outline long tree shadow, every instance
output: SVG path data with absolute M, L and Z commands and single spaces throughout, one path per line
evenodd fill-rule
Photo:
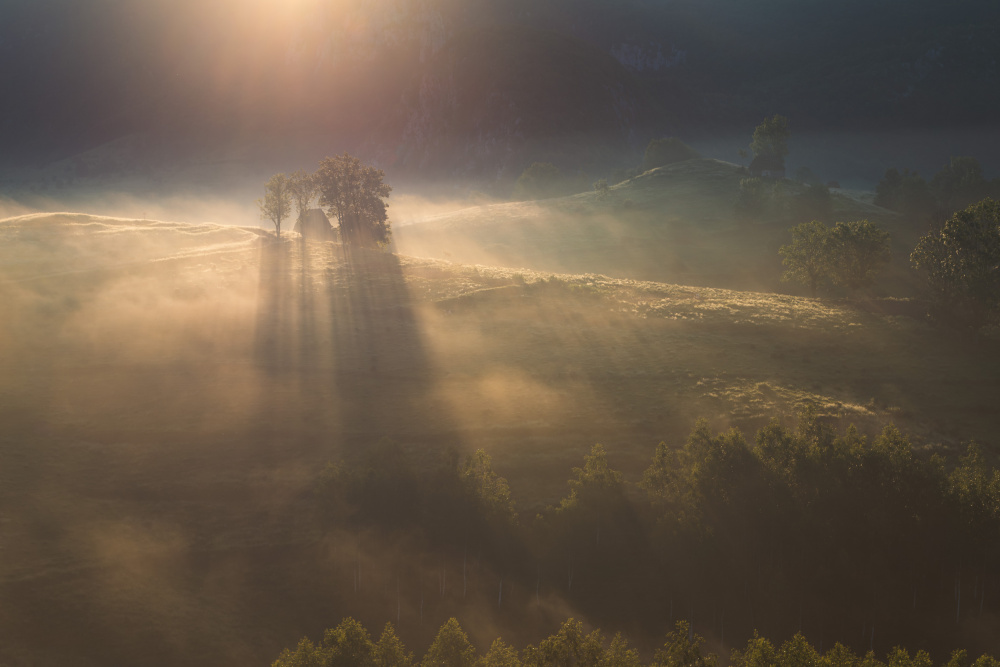
M 340 446 L 348 450 L 388 437 L 402 441 L 429 428 L 439 432 L 442 413 L 429 408 L 430 368 L 422 334 L 398 258 L 391 254 L 324 243 L 286 243 L 262 245 L 255 337 L 255 361 L 267 386 L 261 388 L 260 428 L 284 440 L 306 439 Z
M 431 370 L 423 336 L 397 256 L 368 250 L 345 248 L 341 276 L 328 270 L 323 277 L 328 299 L 330 322 L 330 339 L 335 379 L 343 407 L 341 431 L 347 443 L 388 436 L 399 439 L 426 429 L 426 419 L 441 418 L 438 410 L 429 410 L 426 402 Z

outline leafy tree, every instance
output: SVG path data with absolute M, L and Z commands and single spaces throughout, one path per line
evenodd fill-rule
M 966 455 L 961 458 L 960 465 L 953 470 L 949 477 L 950 494 L 958 508 L 960 520 L 967 536 L 977 542 L 988 541 L 990 527 L 1000 522 L 1000 471 L 988 469 L 983 458 L 983 450 L 974 443 L 969 445 Z
M 474 667 L 476 663 L 476 652 L 467 635 L 461 628 L 457 620 L 453 616 L 443 624 L 421 663 L 421 667 Z
M 787 143 L 789 135 L 788 119 L 778 114 L 765 119 L 755 128 L 750 145 L 751 150 L 755 157 L 768 157 L 777 159 L 782 165 L 788 152 Z
M 641 168 L 643 172 L 655 168 L 682 161 L 699 158 L 699 153 L 675 137 L 650 140 L 645 152 Z
M 289 177 L 289 186 L 298 217 L 301 218 L 304 212 L 310 208 L 312 202 L 315 198 L 318 190 L 314 176 L 299 169 Z
M 599 667 L 604 653 L 602 636 L 597 629 L 585 636 L 582 622 L 571 618 L 565 621 L 557 633 L 540 642 L 537 647 L 531 646 L 526 647 L 522 655 L 524 667 Z
M 974 329 L 978 329 L 995 320 L 1000 310 L 1000 202 L 990 199 L 985 199 L 955 214 L 947 220 L 942 228 L 921 238 L 911 256 L 913 266 L 926 274 L 929 287 L 942 312 L 959 322 L 968 324 Z
M 584 456 L 584 468 L 573 468 L 573 474 L 577 477 L 568 481 L 570 489 L 570 495 L 561 501 L 560 509 L 568 509 L 581 505 L 602 505 L 612 498 L 617 499 L 621 497 L 624 491 L 624 485 L 623 474 L 619 471 L 611 469 L 607 460 L 607 452 L 600 443 L 593 445 L 590 455 Z
M 741 651 L 733 649 L 729 663 L 734 667 L 773 667 L 777 664 L 776 651 L 772 643 L 767 639 L 762 637 L 755 631 L 753 637 L 749 639 L 745 648 Z
M 816 296 L 818 287 L 830 277 L 832 269 L 830 262 L 830 229 L 822 222 L 815 220 L 809 222 L 804 222 L 791 228 L 792 240 L 791 244 L 783 246 L 779 249 L 786 270 L 781 278 L 783 282 L 797 282 L 809 287 L 811 296 Z
M 327 663 L 328 653 L 322 647 L 314 645 L 308 638 L 302 638 L 294 651 L 286 648 L 281 653 L 276 661 L 272 663 L 272 667 L 326 667 Z
M 493 470 L 490 456 L 484 450 L 480 449 L 467 459 L 461 473 L 461 477 L 471 490 L 474 496 L 482 503 L 487 514 L 508 522 L 514 522 L 517 516 L 506 479 L 500 476 Z
M 853 293 L 872 284 L 885 264 L 890 261 L 890 237 L 888 233 L 867 220 L 839 222 L 831 229 L 828 240 L 831 274 L 835 283 L 846 287 Z
M 386 209 L 391 187 L 383 182 L 384 172 L 371 166 L 363 165 L 359 158 L 345 154 L 324 159 L 314 177 L 320 196 L 319 203 L 327 208 L 328 215 L 336 217 L 339 223 L 341 239 L 347 244 L 364 247 L 385 247 L 391 240 L 391 231 Z
M 661 648 L 656 650 L 650 667 L 716 667 L 718 662 L 714 653 L 703 657 L 701 649 L 705 641 L 700 635 L 692 633 L 688 621 L 681 620 L 676 622 L 675 629 L 667 634 L 665 645 Z
M 349 617 L 343 620 L 336 628 L 325 630 L 323 644 L 327 652 L 325 666 L 330 667 L 375 667 L 375 647 L 368 632 L 361 623 Z
M 347 617 L 335 628 L 326 630 L 322 644 L 316 646 L 307 638 L 301 639 L 295 651 L 284 650 L 272 667 L 375 667 L 380 664 L 375 661 L 375 648 L 366 629 L 355 619 Z
M 405 646 L 396 634 L 394 628 L 391 623 L 387 623 L 379 639 L 374 648 L 374 664 L 378 667 L 413 667 L 413 653 L 407 650 Z
M 517 650 L 512 646 L 497 638 L 493 643 L 485 656 L 481 659 L 478 667 L 521 667 L 522 664 L 518 656 Z
M 818 653 L 800 632 L 795 634 L 792 638 L 783 643 L 776 655 L 776 667 L 816 667 L 820 661 L 820 657 Z
M 933 662 L 927 652 L 923 650 L 919 650 L 912 658 L 906 649 L 897 646 L 887 655 L 887 667 L 934 667 Z
M 639 652 L 635 649 L 629 649 L 627 640 L 620 633 L 616 633 L 610 644 L 609 648 L 605 651 L 600 663 L 600 667 L 641 667 Z
M 282 221 L 290 216 L 293 202 L 292 189 L 292 182 L 285 174 L 279 173 L 271 177 L 265 185 L 265 196 L 255 201 L 260 211 L 261 219 L 268 220 L 274 224 L 276 231 L 276 236 L 280 239 Z
M 668 502 L 676 494 L 677 476 L 678 472 L 675 454 L 667 444 L 661 441 L 656 447 L 651 465 L 643 472 L 643 478 L 639 485 L 646 493 L 651 502 L 655 505 L 662 505 Z
M 849 648 L 838 642 L 822 656 L 819 663 L 820 667 L 856 667 L 859 662 L 857 656 Z

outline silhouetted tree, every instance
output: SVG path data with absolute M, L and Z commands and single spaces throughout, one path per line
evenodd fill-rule
M 585 635 L 582 622 L 571 618 L 564 622 L 557 633 L 540 642 L 538 646 L 527 646 L 523 652 L 522 657 L 524 667 L 599 667 L 604 653 L 602 635 L 597 629 Z
M 714 654 L 703 656 L 700 649 L 704 645 L 705 639 L 692 632 L 688 621 L 682 620 L 676 622 L 675 629 L 668 633 L 664 645 L 655 651 L 651 667 L 716 667 L 718 661 Z
M 421 663 L 421 667 L 474 667 L 476 663 L 476 651 L 456 619 L 452 617 L 443 624 Z
M 297 216 L 301 218 L 304 212 L 310 208 L 312 202 L 315 198 L 318 190 L 314 176 L 299 169 L 289 177 L 289 185 L 293 201 L 295 205 Z
M 327 653 L 325 665 L 329 667 L 375 667 L 375 646 L 367 630 L 361 623 L 352 618 L 346 618 L 335 628 L 326 630 L 324 634 L 323 646 Z
M 915 268 L 925 273 L 928 285 L 941 313 L 958 322 L 977 329 L 995 320 L 1000 312 L 1000 202 L 990 199 L 985 199 L 955 214 L 945 222 L 942 228 L 921 238 L 911 256 L 911 261 Z
M 403 643 L 396 634 L 395 630 L 391 623 L 387 623 L 378 641 L 374 647 L 374 663 L 376 667 L 413 667 L 413 653 L 407 650 Z
M 792 240 L 791 244 L 783 246 L 778 250 L 782 257 L 782 262 L 786 269 L 781 278 L 784 283 L 794 281 L 808 286 L 812 296 L 816 296 L 818 287 L 831 275 L 830 238 L 830 229 L 822 222 L 814 220 L 809 222 L 804 222 L 791 228 Z
M 605 651 L 600 664 L 601 667 L 641 667 L 641 663 L 639 653 L 636 649 L 629 648 L 628 642 L 620 633 L 616 633 L 611 642 L 609 647 Z
M 517 650 L 512 646 L 497 638 L 492 644 L 488 652 L 480 661 L 480 667 L 521 667 L 522 664 L 518 656 Z
M 487 515 L 503 522 L 515 522 L 517 515 L 511 497 L 507 480 L 500 476 L 493 470 L 491 457 L 484 450 L 480 449 L 467 458 L 460 474 L 472 494 L 481 504 Z
M 265 196 L 255 201 L 260 211 L 261 219 L 269 220 L 275 225 L 276 237 L 280 239 L 282 221 L 290 216 L 293 201 L 291 180 L 284 174 L 280 173 L 271 177 L 265 185 Z
M 784 170 L 784 159 L 788 153 L 787 142 L 789 134 L 789 128 L 788 119 L 778 114 L 765 119 L 755 128 L 750 145 L 751 150 L 755 158 L 765 160 L 768 166 L 764 169 L 771 171 Z
M 326 207 L 329 216 L 338 218 L 341 238 L 345 244 L 367 247 L 382 247 L 389 244 L 391 237 L 390 223 L 388 219 L 386 201 L 392 188 L 383 182 L 384 172 L 371 166 L 363 165 L 359 158 L 345 154 L 324 159 L 314 177 L 320 194 L 320 204 Z
M 884 266 L 890 259 L 890 237 L 888 233 L 867 220 L 839 222 L 831 229 L 828 240 L 830 259 L 831 274 L 835 283 L 846 287 L 853 293 L 872 284 Z

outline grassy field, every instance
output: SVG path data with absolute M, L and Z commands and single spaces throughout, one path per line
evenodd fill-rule
M 397 229 L 395 236 L 400 253 L 441 259 L 569 273 L 596 272 L 619 277 L 735 289 L 770 291 L 796 289 L 778 282 L 782 270 L 777 248 L 790 241 L 789 228 L 803 220 L 787 209 L 805 187 L 787 180 L 782 184 L 786 204 L 754 221 L 740 221 L 734 213 L 740 180 L 749 176 L 737 165 L 717 160 L 695 159 L 657 168 L 612 187 L 606 197 L 594 192 L 532 202 L 515 202 L 476 207 L 437 216 L 422 223 Z M 894 213 L 865 202 L 855 192 L 833 190 L 831 222 L 868 218 L 880 224 L 893 235 L 893 262 L 877 289 L 880 294 L 912 293 L 912 278 L 907 267 L 909 254 L 923 230 L 914 228 Z
M 294 641 L 355 613 L 375 628 L 399 615 L 401 636 L 415 647 L 450 614 L 466 614 L 474 640 L 487 642 L 497 631 L 520 643 L 517 612 L 476 610 L 442 594 L 421 626 L 416 620 L 418 592 L 406 592 L 404 605 L 360 602 L 347 575 L 355 538 L 319 532 L 312 495 L 317 473 L 328 461 L 355 458 L 386 437 L 427 460 L 450 448 L 462 454 L 484 447 L 510 485 L 524 517 L 564 496 L 569 472 L 596 441 L 607 445 L 612 463 L 635 482 L 660 440 L 680 444 L 698 418 L 750 430 L 811 405 L 828 420 L 872 432 L 893 421 L 930 449 L 948 451 L 971 438 L 996 448 L 999 355 L 994 344 L 957 341 L 911 316 L 906 300 L 872 300 L 862 309 L 846 302 L 581 274 L 560 275 L 358 251 L 348 254 L 337 244 L 267 243 L 255 229 L 56 214 L 0 220 L 0 572 L 0 663 L 52 665 L 145 664 L 266 664 Z M 691 256 L 728 224 L 705 217 Z M 573 615 L 572 604 L 553 598 L 552 619 Z

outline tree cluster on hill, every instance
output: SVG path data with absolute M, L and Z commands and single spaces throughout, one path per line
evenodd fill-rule
M 788 153 L 787 141 L 789 136 L 789 124 L 787 118 L 777 114 L 766 118 L 756 127 L 751 140 L 750 147 L 754 157 L 749 169 L 753 176 L 758 177 L 768 175 L 778 178 L 783 178 L 785 170 L 785 158 Z
M 981 163 L 973 157 L 951 157 L 951 161 L 935 174 L 929 182 L 917 173 L 908 169 L 899 170 L 895 168 L 888 168 L 876 188 L 875 204 L 898 212 L 914 220 L 923 221 L 946 218 L 955 212 L 985 198 L 1000 198 L 1000 178 L 986 180 L 983 175 Z
M 910 256 L 912 267 L 923 274 L 935 317 L 940 321 L 957 327 L 978 330 L 996 324 L 1000 315 L 1000 202 L 987 198 L 955 213 L 942 225 L 921 238 Z M 786 269 L 781 280 L 797 282 L 808 287 L 813 296 L 826 284 L 845 286 L 852 294 L 871 285 L 890 257 L 890 239 L 888 233 L 867 221 L 839 222 L 832 228 L 817 220 L 798 224 L 791 229 L 792 242 L 779 248 Z
M 743 221 L 760 219 L 766 216 L 790 219 L 794 221 L 817 220 L 825 221 L 831 216 L 833 207 L 829 186 L 825 184 L 807 167 L 802 167 L 796 171 L 795 183 L 784 181 L 785 159 L 788 153 L 787 141 L 789 136 L 788 118 L 776 115 L 765 119 L 755 128 L 750 145 L 754 158 L 748 169 L 749 177 L 741 179 L 735 203 L 735 211 L 737 218 Z M 746 157 L 746 150 L 740 149 L 740 157 Z
M 310 174 L 300 170 L 290 175 L 277 173 L 265 184 L 265 197 L 256 201 L 262 217 L 275 225 L 276 236 L 280 239 L 282 222 L 291 215 L 293 202 L 300 220 L 318 194 L 320 204 L 327 208 L 327 214 L 338 219 L 341 240 L 345 243 L 361 247 L 385 247 L 391 241 L 391 226 L 388 219 L 386 200 L 391 192 L 391 187 L 383 182 L 384 172 L 374 167 L 362 164 L 360 159 L 345 153 L 341 156 L 329 157 L 321 161 L 317 172 Z
M 748 637 L 756 629 L 784 637 L 798 630 L 852 644 L 862 623 L 870 631 L 857 646 L 889 642 L 953 649 L 963 628 L 997 611 L 1000 600 L 1000 473 L 986 465 L 982 450 L 975 446 L 949 468 L 943 459 L 916 451 L 904 434 L 890 426 L 871 441 L 852 427 L 839 434 L 807 412 L 793 431 L 774 420 L 749 441 L 737 429 L 715 434 L 701 422 L 681 447 L 659 443 L 640 483 L 632 485 L 612 466 L 606 450 L 597 444 L 572 473 L 564 499 L 527 520 L 518 517 L 506 481 L 497 475 L 487 454 L 479 451 L 464 462 L 449 456 L 430 469 L 410 463 L 399 448 L 386 443 L 357 464 L 330 466 L 317 492 L 329 525 L 385 532 L 404 553 L 424 553 L 429 561 L 460 572 L 458 605 L 473 595 L 491 596 L 494 608 L 530 609 L 539 592 L 564 597 L 591 620 L 647 635 L 669 619 L 692 618 L 715 636 Z M 493 575 L 480 577 L 477 591 L 466 582 L 470 550 Z
M 852 294 L 871 285 L 880 271 L 890 260 L 890 235 L 867 220 L 836 223 L 832 228 L 817 220 L 800 224 L 791 229 L 792 243 L 779 248 L 779 252 L 787 269 L 782 277 L 783 281 L 795 281 L 808 286 L 812 295 L 816 295 L 817 289 L 827 283 L 846 287 Z
M 1000 201 L 985 199 L 953 215 L 938 229 L 921 238 L 911 256 L 914 267 L 926 275 L 928 287 L 939 316 L 947 321 L 976 330 L 996 322 L 1000 314 Z

